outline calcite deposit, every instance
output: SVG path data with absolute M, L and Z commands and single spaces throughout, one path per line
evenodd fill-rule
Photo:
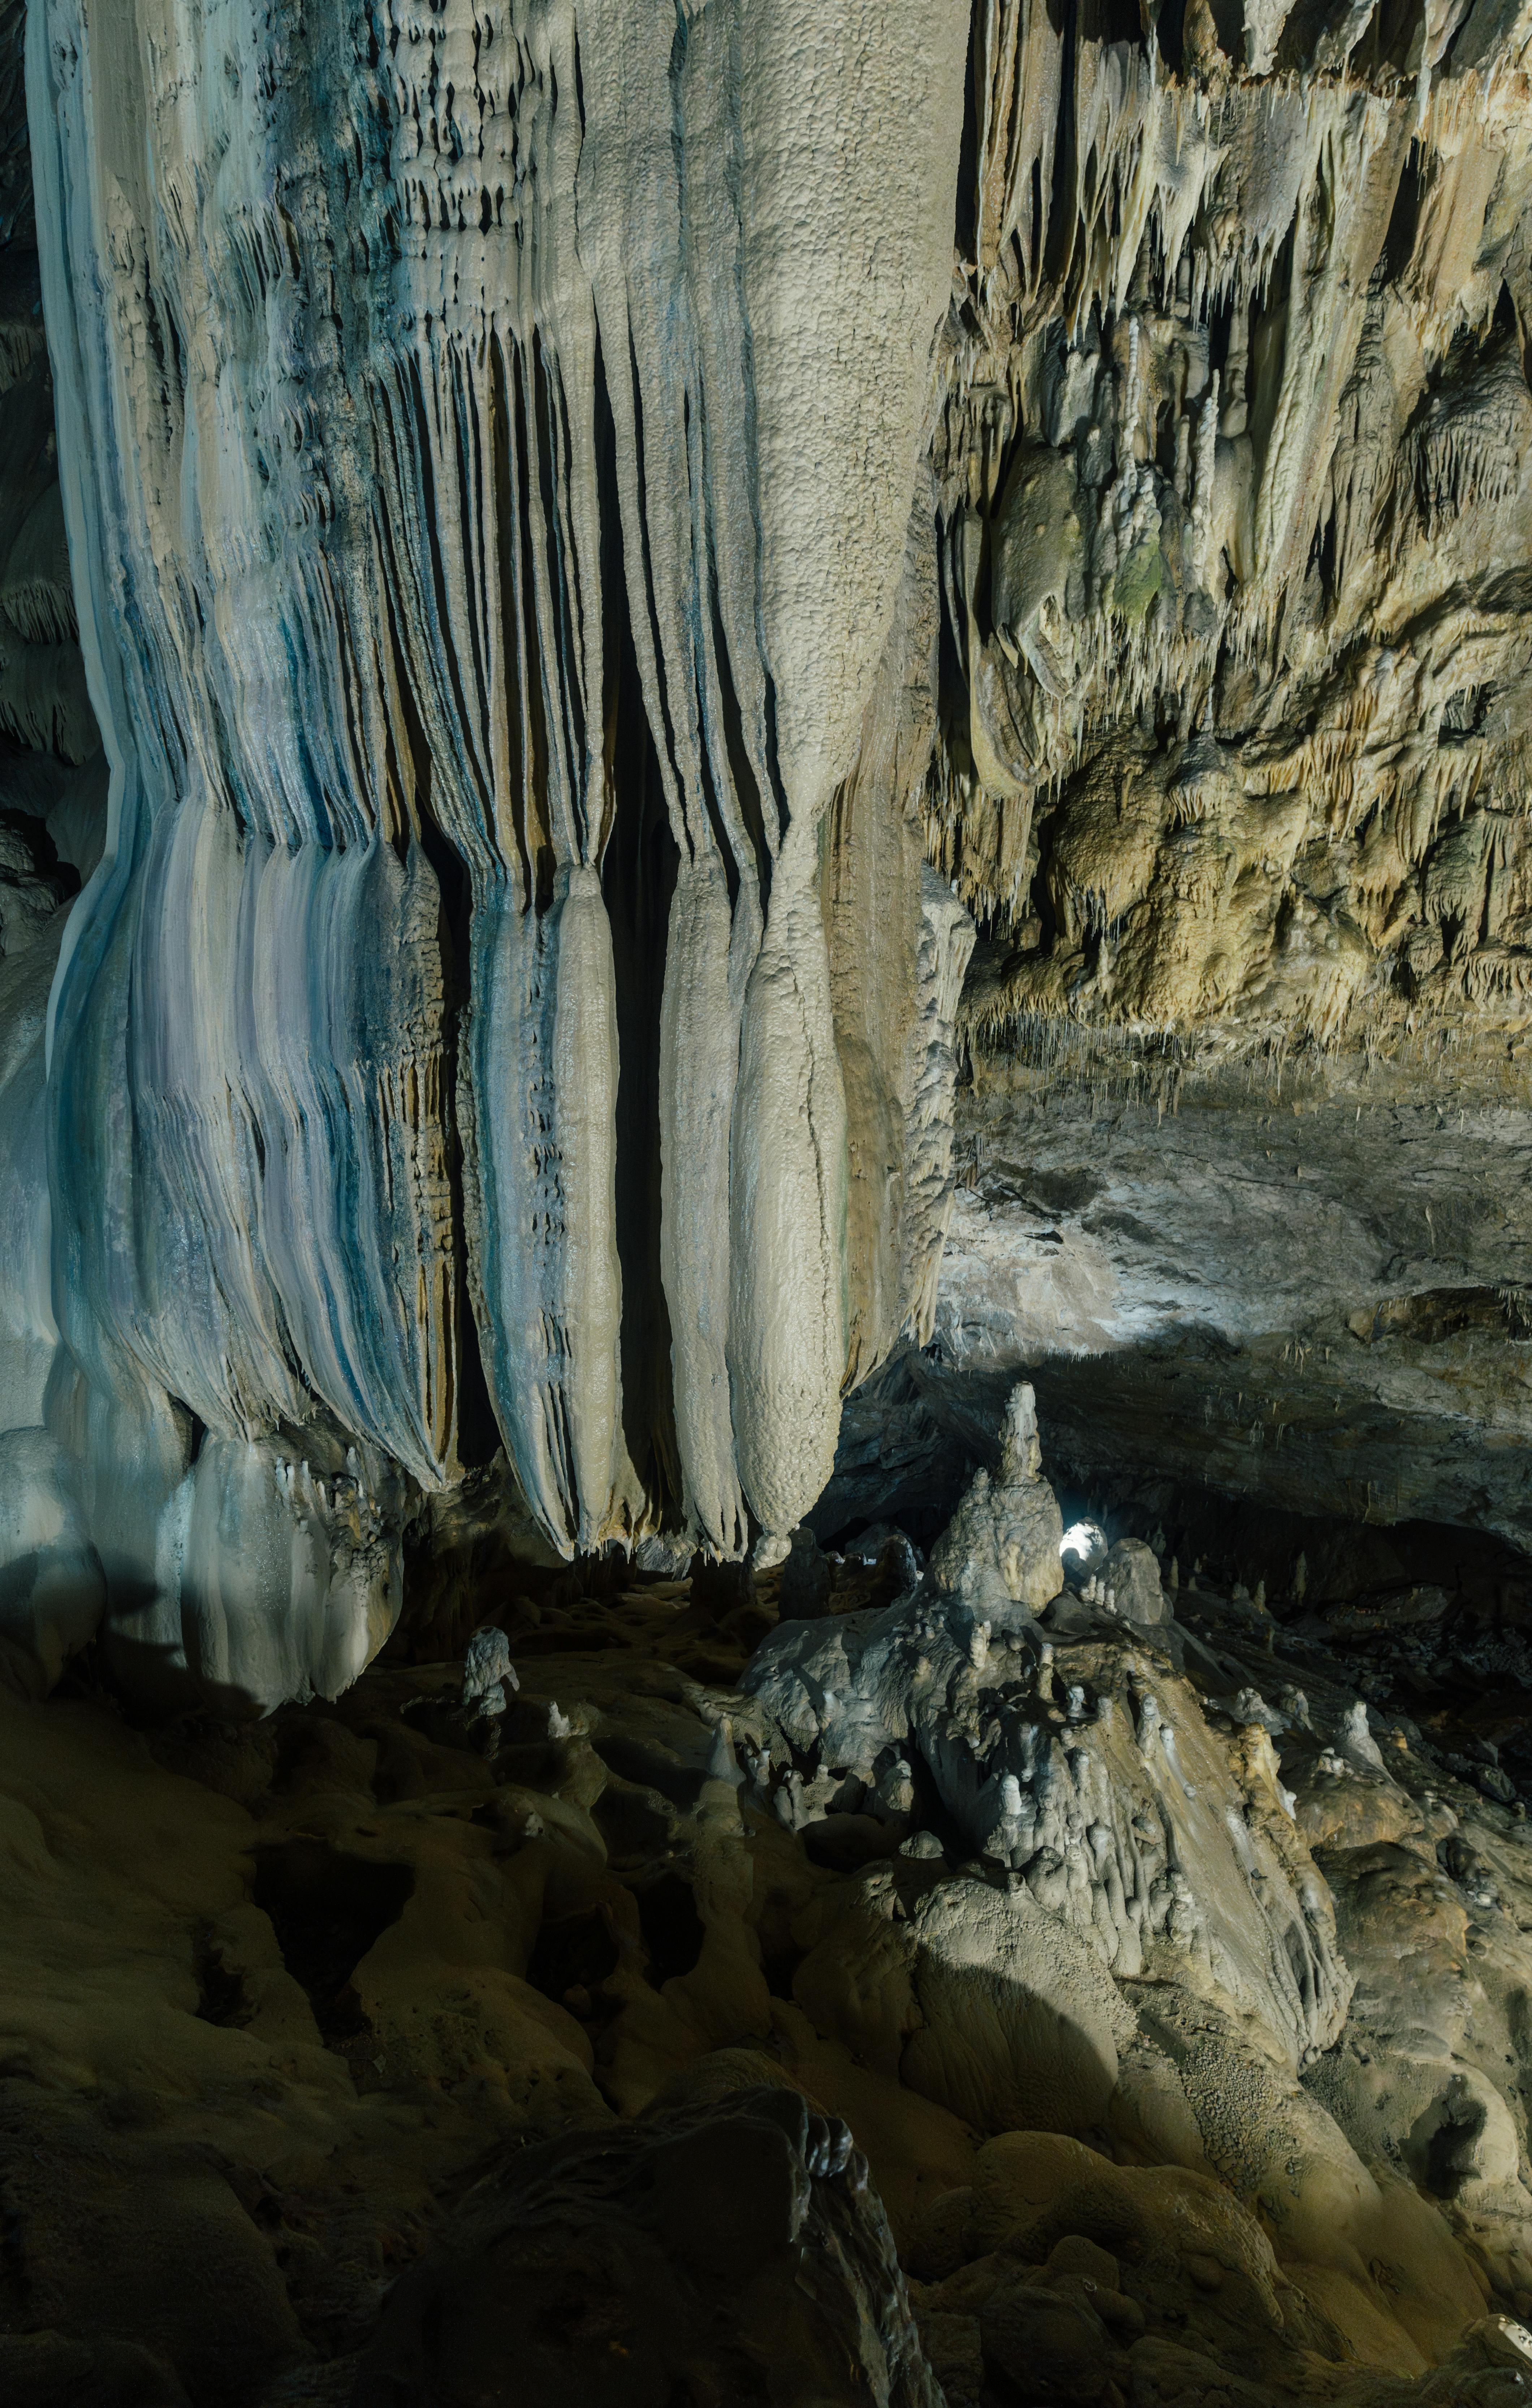
M 296 28 L 30 13 L 27 48 L 37 236 L 61 467 L 11 549 L 7 609 L 21 636 L 79 638 L 110 786 L 102 865 L 72 918 L 52 996 L 45 1109 L 36 1068 L 16 1106 L 49 1126 L 51 1166 L 15 1164 L 51 1209 L 25 1263 L 39 1347 L 58 1332 L 45 1421 L 70 1455 L 126 1645 L 268 1698 L 352 1678 L 395 1615 L 400 1524 L 504 1444 L 507 1495 L 564 1555 L 666 1525 L 723 1556 L 782 1543 L 829 1475 L 842 1384 L 929 1311 L 950 1188 L 951 1048 L 967 914 L 923 888 L 918 790 L 931 752 L 936 595 L 925 459 L 933 347 L 948 297 L 966 25 L 959 10 L 826 9 L 614 10 Z M 70 756 L 77 722 L 32 714 L 21 738 Z M 44 1421 L 35 1373 L 7 1406 L 18 1428 Z
M 1532 2383 L 1532 7 L 1509 0 L 377 0 L 329 13 L 209 0 L 0 0 L 0 2402 L 45 2408 L 1515 2408 Z
M 9 1612 L 21 1643 L 51 1663 L 106 1608 L 122 1658 L 275 1699 L 351 1679 L 395 1620 L 405 1531 L 494 1463 L 504 1525 L 565 1555 L 656 1534 L 723 1559 L 778 1556 L 831 1479 L 842 1407 L 898 1346 L 978 1376 L 974 1330 L 1004 1320 L 988 1382 L 936 1412 L 935 1445 L 992 1419 L 1008 1379 L 1033 1370 L 1080 1466 L 1101 1468 L 1067 1367 L 1081 1348 L 1130 1354 L 1110 1394 L 1122 1456 L 1167 1407 L 1146 1344 L 1194 1358 L 1210 1275 L 1221 1339 L 1257 1338 L 1256 1387 L 1276 1329 L 1240 1226 L 1216 1260 L 1175 1225 L 1146 1312 L 1120 1205 L 1057 1311 L 1021 1226 L 940 1267 L 956 1180 L 992 1209 L 983 1153 L 1056 1183 L 1057 1130 L 1027 1132 L 1125 1066 L 1176 1116 L 1185 1064 L 1224 1078 L 1190 1171 L 1210 1190 L 1295 1077 L 1363 1109 L 1310 1166 L 1331 1186 L 1397 1176 L 1367 1094 L 1448 1058 L 1507 1184 L 1521 1132 L 1529 446 L 1526 25 L 1489 1 L 1411 17 L 1269 7 L 1052 17 L 1024 5 L 639 8 L 366 14 L 339 26 L 131 10 L 107 24 L 60 0 L 28 15 L 31 177 L 20 120 L 21 11 L 7 12 L 7 421 L 0 720 L 7 735 L 5 1404 L 43 1545 L 93 1547 L 101 1571 Z M 1522 1283 L 1513 1211 L 1476 1247 L 1444 1203 L 1402 1249 L 1327 1231 L 1321 1253 L 1346 1313 Z M 1348 1484 L 1390 1510 L 1513 1527 L 1505 1482 L 1452 1469 L 1442 1383 L 1391 1398 L 1422 1443 L 1363 1442 Z M 1453 1349 L 1448 1383 L 1519 1477 L 1523 1382 L 1500 1348 Z M 1286 1415 L 1361 1406 L 1367 1385 L 1314 1297 L 1282 1339 L 1343 1368 Z M 1223 1391 L 1195 1368 L 1169 1418 L 1181 1469 L 1195 1412 L 1225 1419 Z M 1248 1453 L 1217 1468 L 1224 1487 L 1284 1485 Z M 975 1072 L 966 1144 L 952 1137 L 959 1057 Z M 1224 1138 L 1231 1081 L 1255 1113 Z

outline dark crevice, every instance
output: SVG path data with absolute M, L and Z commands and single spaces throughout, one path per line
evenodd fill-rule
M 607 1785 L 591 1812 L 614 1865 L 641 1861 L 669 1844 L 670 1829 L 666 1815 L 637 1789 L 614 1783 Z
M 541 1926 L 528 1963 L 526 1978 L 533 1986 L 556 2002 L 562 2002 L 572 1988 L 593 1993 L 618 1964 L 618 1948 L 607 1917 L 595 1909 L 580 1914 L 554 1918 Z
M 691 1885 L 672 1868 L 635 1887 L 642 1936 L 649 1958 L 649 1978 L 657 1986 L 670 1979 L 692 1972 L 700 1958 L 706 1929 L 698 1914 Z
M 12 2320 L 25 2315 L 31 2307 L 33 2286 L 27 2265 L 24 2221 L 0 2192 L 0 2312 L 8 2327 Z
M 506 726 L 515 731 L 524 725 L 525 648 L 523 640 L 515 546 L 516 501 L 512 479 L 513 411 L 505 348 L 498 340 L 489 346 L 490 461 L 493 483 L 499 611 L 502 624 L 501 663 L 506 684 Z M 542 871 L 528 813 L 534 797 L 523 795 L 520 763 L 513 759 L 508 765 L 508 785 L 512 796 L 522 796 L 522 808 L 514 813 L 517 860 L 523 893 L 532 897 Z
M 1075 81 L 1078 30 L 1076 0 L 1062 0 L 1062 50 L 1059 94 L 1052 156 L 1048 221 L 1042 246 L 1043 280 L 1056 285 L 1062 278 L 1073 238 L 1076 210 Z
M 1244 56 L 1244 18 L 1240 0 L 1211 0 L 1211 11 L 1217 41 L 1224 54 L 1235 64 L 1242 63 Z
M 601 869 L 613 951 L 619 1059 L 616 1125 L 616 1234 L 623 1285 L 621 1359 L 624 1437 L 635 1469 L 666 1519 L 680 1509 L 680 1475 L 671 1374 L 671 1334 L 661 1274 L 661 1145 L 660 1034 L 669 916 L 680 860 L 666 809 L 661 768 L 648 716 L 627 608 L 616 465 L 615 429 L 605 380 L 597 363 L 597 480 L 602 537 L 603 644 L 608 687 L 604 709 L 613 818 Z
M 1479 735 L 1487 718 L 1493 690 L 1486 684 L 1472 684 L 1459 689 L 1451 695 L 1443 708 L 1439 724 L 1439 744 L 1449 744 Z
M 491 1460 L 500 1441 L 482 1358 L 468 1275 L 464 1193 L 464 1153 L 458 1098 L 462 1032 L 471 1006 L 471 939 L 472 883 L 467 865 L 440 824 L 434 810 L 434 761 L 396 622 L 390 581 L 384 580 L 394 659 L 393 689 L 398 698 L 408 747 L 413 827 L 401 823 L 394 840 L 400 866 L 407 866 L 411 843 L 416 840 L 435 877 L 438 895 L 437 945 L 442 979 L 442 1130 L 451 1200 L 453 1320 L 457 1335 L 456 1358 L 449 1370 L 455 1383 L 455 1440 L 460 1462 L 470 1470 Z
M 960 259 L 971 263 L 977 259 L 977 210 L 979 178 L 979 124 L 982 100 L 978 89 L 974 34 L 977 7 L 970 9 L 964 87 L 965 104 L 956 179 L 953 241 Z
M 421 847 L 436 876 L 439 896 L 438 944 L 443 983 L 442 1096 L 443 1133 L 452 1203 L 452 1273 L 456 1339 L 456 1448 L 464 1469 L 476 1469 L 491 1461 L 501 1442 L 484 1367 L 468 1272 L 465 1206 L 464 1153 L 458 1099 L 462 1033 L 471 1008 L 471 882 L 466 863 L 424 810 L 420 813 Z
M 1286 351 L 1288 311 L 1293 281 L 1298 219 L 1296 212 L 1275 259 L 1269 284 L 1262 301 L 1250 308 L 1247 383 L 1250 432 L 1257 479 L 1263 473 L 1282 386 Z
M 1338 596 L 1337 564 L 1337 515 L 1332 508 L 1316 529 L 1311 553 L 1310 566 L 1318 578 L 1326 608 L 1332 608 Z
M 251 2022 L 253 2013 L 241 1973 L 228 1967 L 209 1926 L 205 1923 L 198 1927 L 194 1939 L 193 1967 L 198 1991 L 197 2018 L 224 2028 L 243 2028 Z
M 1430 2136 L 1425 2150 L 1425 2186 L 1433 2197 L 1447 2201 L 1454 2200 L 1477 2171 L 1477 2147 L 1485 2123 L 1483 2108 L 1477 2103 L 1457 2114 L 1449 2113 Z
M 513 624 L 522 675 L 518 697 L 524 754 L 520 782 L 526 796 L 527 821 L 524 838 L 534 878 L 533 903 L 540 917 L 551 908 L 556 864 L 550 830 L 549 749 L 535 600 L 537 591 L 531 527 L 530 429 L 522 353 L 516 351 L 517 373 L 508 379 L 511 417 L 508 431 L 508 461 L 516 480 L 508 496 L 512 552 L 506 593 L 507 615 Z
M 594 1745 L 603 1762 L 623 1781 L 651 1789 L 683 1809 L 690 1810 L 697 1800 L 705 1775 L 635 1736 L 620 1733 L 603 1733 Z
M 560 469 L 567 462 L 567 431 L 556 366 L 550 370 L 539 334 L 534 332 L 528 354 L 532 366 L 534 407 L 537 437 L 536 461 L 543 515 L 547 578 L 554 622 L 555 662 L 546 665 L 551 688 L 556 682 L 556 707 L 564 720 L 566 758 L 576 774 L 587 757 L 583 703 L 577 681 L 566 666 L 581 656 L 578 630 L 570 624 L 576 602 L 566 572 L 560 499 Z M 585 841 L 578 796 L 571 796 L 571 809 L 580 840 Z
M 431 605 L 437 625 L 445 631 L 453 622 L 449 601 L 449 578 L 443 549 L 439 511 L 431 482 L 429 465 L 432 456 L 428 408 L 419 365 L 411 362 L 405 388 L 414 423 L 412 449 L 420 478 L 421 530 L 424 541 Z M 463 687 L 464 668 L 454 646 L 444 644 L 439 648 L 451 681 L 451 706 L 458 725 L 471 726 L 477 716 Z M 478 800 L 488 817 L 488 796 L 480 791 Z
M 1412 71 L 1418 63 L 1425 24 L 1424 0 L 1380 0 L 1362 37 L 1350 55 L 1349 71 L 1357 79 L 1373 83 L 1391 71 L 1400 74 Z
M 1420 142 L 1411 140 L 1396 190 L 1382 253 L 1382 271 L 1389 283 L 1399 284 L 1408 270 L 1414 253 L 1424 199 L 1430 179 Z
M 673 777 L 680 777 L 677 744 L 667 686 L 665 656 L 655 608 L 653 569 L 649 546 L 649 513 L 645 452 L 645 423 L 640 371 L 630 328 L 628 360 L 634 434 L 635 508 L 639 535 L 650 652 L 654 669 L 666 763 Z M 615 426 L 607 380 L 605 353 L 598 349 L 596 366 L 597 452 L 604 452 L 609 441 L 615 447 Z M 608 513 L 602 509 L 604 530 Z
M 1079 26 L 1081 40 L 1105 45 L 1130 45 L 1140 49 L 1144 47 L 1142 26 L 1137 0 L 1080 0 Z
M 763 799 L 744 734 L 743 724 L 720 605 L 714 529 L 710 509 L 707 515 L 707 595 L 713 660 L 719 688 L 723 750 L 739 811 L 752 847 L 763 907 L 769 893 L 772 862 L 766 838 Z M 738 894 L 739 869 L 710 795 L 709 804 L 725 868 L 731 910 Z
M 325 2046 L 336 2048 L 367 2033 L 366 2021 L 351 1977 L 379 1936 L 400 1917 L 414 1887 L 413 1869 L 404 1864 L 376 1861 L 343 1853 L 320 1841 L 301 1838 L 256 1848 L 253 1901 L 270 1919 L 285 1968 L 306 1992 Z

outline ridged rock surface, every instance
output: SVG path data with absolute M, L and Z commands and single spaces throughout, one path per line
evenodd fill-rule
M 1365 1109 L 1430 1070 L 1494 1112 L 1492 1178 L 1515 1181 L 1532 958 L 1525 802 L 1532 545 L 1532 109 L 1525 7 L 1144 7 L 715 0 L 681 14 L 599 0 L 317 21 L 37 0 L 26 34 L 36 247 L 14 108 L 7 130 L 7 308 L 0 717 L 21 834 L 7 837 L 4 1365 L 17 1499 L 6 1627 L 49 1672 L 107 1609 L 119 1662 L 262 1701 L 353 1678 L 398 1614 L 404 1531 L 451 1523 L 467 1476 L 497 1483 L 503 1526 L 566 1556 L 663 1529 L 673 1548 L 774 1557 L 804 1516 L 887 1510 L 904 1440 L 874 1397 L 830 1492 L 842 1399 L 908 1339 L 923 1444 L 983 1429 L 1015 1371 L 1034 1369 L 1081 1466 L 1137 1461 L 1165 1426 L 1177 1469 L 1294 1502 L 1281 1433 L 1310 1423 L 1315 1494 L 1517 1531 L 1526 1420 L 1515 1211 L 1471 1244 L 1439 1234 L 1435 1195 L 1466 1176 L 1434 1135 L 1424 1258 L 1388 1239 L 1384 1206 L 1299 1238 L 1311 1300 L 1277 1327 L 1250 1226 L 1213 1211 L 1223 1162 L 1296 1072 Z M 1209 1060 L 1224 1082 L 1145 1263 L 1133 1231 L 1162 1172 L 1139 1160 L 1059 1282 L 982 1179 L 985 1146 L 1027 1177 L 1077 1167 L 1021 1140 L 1037 1094 L 1067 1119 L 1124 1064 L 1156 1115 Z M 1318 1168 L 1338 1193 L 1397 1176 L 1366 1119 L 1336 1126 Z M 938 1269 L 956 1171 L 1004 1224 Z M 1372 1376 L 1415 1324 L 1443 1326 L 1447 1356 Z M 1501 1290 L 1511 1297 L 1490 1347 L 1450 1343 Z M 1360 1426 L 1339 1480 L 1320 1425 L 1347 1412 Z M 952 1074 L 966 1054 L 977 1094 L 954 1153 Z M 1335 1338 L 1370 1309 L 1367 1362 Z
M 955 7 L 618 8 L 592 6 L 310 23 L 33 9 L 27 77 L 63 496 L 86 670 L 113 778 L 104 861 L 72 919 L 51 1004 L 50 1171 L 30 1159 L 28 1281 L 52 1297 L 60 1343 L 45 1415 L 106 1571 L 119 1651 L 265 1699 L 354 1677 L 396 1614 L 400 1523 L 504 1441 L 508 1495 L 566 1555 L 664 1524 L 723 1555 L 790 1531 L 829 1476 L 843 1383 L 924 1319 L 950 1188 L 950 1043 L 966 913 L 924 907 L 917 795 L 932 747 L 937 580 L 923 452 L 960 147 L 966 21 Z M 41 630 L 36 512 L 12 564 Z M 8 1413 L 20 1428 L 46 1418 L 24 1383 Z

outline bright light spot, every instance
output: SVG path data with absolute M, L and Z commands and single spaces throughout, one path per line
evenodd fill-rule
M 1105 1532 L 1096 1525 L 1085 1519 L 1073 1524 L 1065 1533 L 1060 1542 L 1061 1560 L 1073 1555 L 1087 1565 L 1097 1555 L 1103 1555 L 1108 1552 Z

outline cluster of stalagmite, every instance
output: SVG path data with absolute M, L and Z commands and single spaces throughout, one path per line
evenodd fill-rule
M 782 1568 L 692 1579 L 547 1566 L 441 1661 L 395 1650 L 338 1697 L 242 1720 L 203 1713 L 134 1728 L 119 1699 L 79 1684 L 39 1703 L 0 1685 L 0 2178 L 9 2263 L 0 2367 L 7 2408 L 493 2408 L 753 2393 L 791 2408 L 1112 2407 L 1518 2408 L 1532 2371 L 1532 2164 L 1527 2146 L 1532 1868 L 1525 1720 L 1440 1668 L 1429 1729 L 1373 1703 L 1442 1646 L 1478 1648 L 1472 1598 L 1429 1587 L 1278 1615 L 1217 1566 L 1085 1522 L 1062 1532 L 1029 1391 L 1015 1391 L 993 1457 L 921 1566 L 907 1537 L 865 1562 L 796 1543 Z
M 1081 1524 L 1067 1535 L 1040 1469 L 1033 1398 L 1013 1391 L 994 1471 L 981 1471 L 922 1574 L 906 1555 L 904 1592 L 881 1603 L 835 1597 L 796 1617 L 784 1582 L 781 1619 L 754 1652 L 730 1722 L 745 1812 L 767 1813 L 844 1876 L 838 1898 L 800 1916 L 793 1998 L 819 2033 L 986 2133 L 972 2187 L 929 2210 L 909 2254 L 923 2278 L 921 2326 L 952 2397 L 1008 2399 L 988 2319 L 1016 2254 L 1040 2262 L 1065 2233 L 1085 2234 L 1141 2272 L 1155 2260 L 1148 2228 L 1162 2160 L 1215 2176 L 1208 2212 L 1259 2211 L 1245 2241 L 1348 2337 L 1339 2354 L 1381 2366 L 1382 2319 L 1399 2318 L 1434 2358 L 1423 2316 L 1475 2315 L 1492 2294 L 1522 2309 L 1532 2227 L 1522 2094 L 1526 1808 L 1490 1749 L 1439 1759 L 1407 1718 L 1388 1718 L 1347 1687 L 1343 1655 L 1293 1639 L 1242 1586 L 1162 1588 L 1154 1549 Z M 1288 2298 L 1268 2329 L 1326 2357 L 1338 2344 Z M 1199 2398 L 1224 2379 L 1189 2362 L 1166 2371 L 1168 2397 Z M 1416 1590 L 1396 1603 L 1392 1636 L 1447 1607 L 1445 1593 Z M 1167 2215 L 1195 2221 L 1204 2206 L 1185 2176 Z M 1249 2345 L 1262 2322 L 1247 2298 L 1234 2315 Z M 1133 2347 L 1135 2389 L 1150 2369 L 1148 2343 Z M 1087 2132 L 1090 2151 L 1038 2138 Z M 1013 2220 L 1038 2218 L 1024 2246 Z
M 768 1735 L 751 1770 L 790 1827 L 862 1808 L 932 1831 L 924 1853 L 942 1854 L 937 1829 L 1007 1876 L 1020 1961 L 1052 1952 L 1059 2006 L 1088 2027 L 1100 1967 L 1130 1981 L 1156 1964 L 1163 1977 L 1208 1981 L 1281 2036 L 1295 2070 L 1334 2043 L 1344 2021 L 1352 1986 L 1338 1956 L 1330 1900 L 1299 1841 L 1266 1729 L 1253 1720 L 1244 1733 L 1238 1783 L 1163 1651 L 1172 1626 L 1149 1548 L 1126 1541 L 1101 1584 L 1101 1604 L 1084 1614 L 1062 1587 L 1057 1509 L 1040 1474 L 1031 1390 L 1015 1392 L 999 1476 L 981 1473 L 920 1584 L 885 1609 L 782 1624 L 753 1658 L 744 1684 L 766 1711 Z M 1062 1608 L 1074 1644 L 1035 1609 Z M 1114 2062 L 1109 2018 L 1099 2011 L 1103 2063 Z

